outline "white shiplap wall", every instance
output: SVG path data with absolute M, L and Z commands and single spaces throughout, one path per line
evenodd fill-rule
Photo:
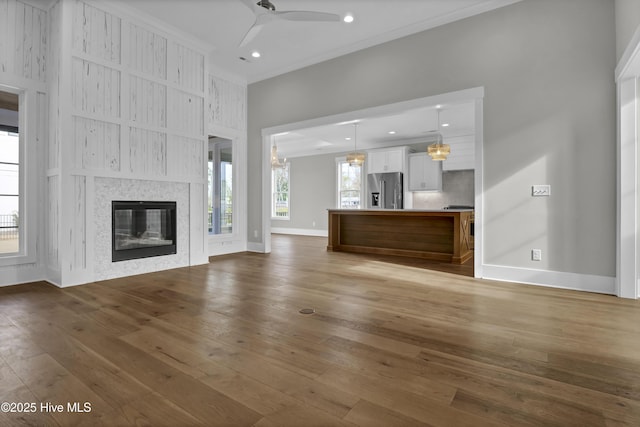
M 0 72 L 22 77 L 29 80 L 44 82 L 46 77 L 47 27 L 47 15 L 46 11 L 16 0 L 0 0 Z
M 70 93 L 68 105 L 63 94 L 59 99 L 60 115 L 56 131 L 62 136 L 56 142 L 63 159 L 58 180 L 51 180 L 48 186 L 59 194 L 57 207 L 55 196 L 49 198 L 49 207 L 60 212 L 60 229 L 57 249 L 61 275 L 57 283 L 63 286 L 103 279 L 102 274 L 108 270 L 110 278 L 131 274 L 133 261 L 114 262 L 109 270 L 102 267 L 110 261 L 110 252 L 95 250 L 100 231 L 111 227 L 110 216 L 97 211 L 95 188 L 97 184 L 115 186 L 109 193 L 116 199 L 124 199 L 138 193 L 134 187 L 143 182 L 148 193 L 163 195 L 162 188 L 173 183 L 185 184 L 191 193 L 204 199 L 206 182 L 205 91 L 205 55 L 195 47 L 119 11 L 109 10 L 109 4 L 75 0 L 58 2 L 61 12 L 52 22 L 62 35 L 56 52 L 61 94 Z M 195 202 L 181 197 L 177 211 L 193 225 L 188 231 L 188 245 L 178 245 L 178 254 L 161 257 L 138 265 L 144 265 L 144 272 L 207 262 L 204 244 L 194 246 L 192 241 L 204 241 L 205 210 L 191 209 Z M 120 188 L 127 188 L 126 194 L 117 195 Z M 65 184 L 73 186 L 73 191 L 66 191 Z M 100 210 L 104 209 L 104 200 L 100 199 Z M 50 178 L 58 177 L 52 170 Z
M 16 0 L 0 0 L 0 89 L 20 93 L 21 101 L 21 119 L 20 130 L 25 152 L 24 163 L 20 166 L 31 173 L 23 177 L 27 192 L 22 196 L 26 204 L 21 214 L 27 232 L 22 242 L 24 246 L 23 253 L 18 256 L 4 257 L 0 258 L 0 286 L 44 279 L 45 264 L 44 259 L 46 236 L 44 232 L 44 210 L 40 208 L 45 192 L 43 174 L 43 165 L 45 161 L 45 149 L 47 145 L 47 109 L 48 99 L 46 86 L 48 37 L 47 26 L 47 14 L 44 10 Z
M 108 269 L 110 278 L 143 271 L 133 264 L 104 269 L 103 250 L 95 249 L 101 241 L 100 231 L 109 226 L 104 215 L 96 216 L 96 189 L 108 185 L 114 198 L 122 187 L 128 190 L 122 194 L 162 194 L 165 187 L 179 189 L 182 220 L 189 224 L 184 249 L 171 262 L 155 261 L 141 263 L 145 272 L 206 262 L 208 250 L 206 228 L 206 134 L 231 138 L 236 145 L 234 163 L 237 199 L 234 244 L 224 248 L 226 252 L 246 249 L 246 85 L 208 73 L 203 49 L 178 35 L 166 33 L 150 20 L 140 19 L 124 9 L 110 10 L 111 5 L 105 2 L 61 0 L 52 3 L 48 12 L 17 0 L 0 0 L 0 84 L 24 89 L 28 95 L 30 112 L 27 124 L 31 158 L 29 179 L 33 186 L 31 212 L 38 212 L 29 230 L 33 239 L 31 261 L 10 265 L 0 263 L 0 285 L 45 279 L 62 286 L 99 280 Z M 181 197 L 187 189 L 188 198 Z
M 47 215 L 45 221 L 47 247 L 46 254 L 46 277 L 54 283 L 61 283 L 61 256 L 60 252 L 61 242 L 60 228 L 61 222 L 61 206 L 60 197 L 62 193 L 61 182 L 61 99 L 60 84 L 62 37 L 60 30 L 62 26 L 62 6 L 58 1 L 50 9 L 48 15 L 49 52 L 47 58 L 49 66 L 48 70 L 47 83 L 49 94 L 49 135 L 47 151 L 47 160 L 45 168 L 46 184 Z
M 246 101 L 247 98 L 246 85 L 228 80 L 211 74 L 208 78 L 208 101 L 207 116 L 208 126 L 211 131 L 219 128 L 228 129 L 241 132 L 246 131 L 246 122 L 247 118 Z

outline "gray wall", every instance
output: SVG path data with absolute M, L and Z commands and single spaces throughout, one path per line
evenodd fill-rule
M 293 158 L 289 159 L 290 165 L 290 195 L 291 201 L 290 220 L 271 220 L 271 227 L 328 230 L 328 208 L 335 208 L 336 202 L 336 178 L 337 174 L 335 159 L 341 154 L 327 154 L 314 156 Z
M 624 52 L 637 28 L 640 26 L 640 0 L 615 0 L 616 39 L 616 48 L 617 60 L 619 60 Z
M 615 49 L 614 2 L 607 0 L 525 0 L 519 3 L 250 85 L 248 89 L 248 127 L 250 182 L 248 227 L 250 231 L 261 230 L 261 129 L 268 127 L 479 86 L 485 87 L 484 112 L 484 165 L 483 190 L 485 197 L 485 263 L 505 266 L 608 276 L 615 276 L 615 206 L 616 146 L 614 69 L 616 60 Z M 530 193 L 532 184 L 551 184 L 552 196 L 548 198 L 531 198 Z M 543 261 L 535 263 L 529 260 L 531 247 L 543 249 Z

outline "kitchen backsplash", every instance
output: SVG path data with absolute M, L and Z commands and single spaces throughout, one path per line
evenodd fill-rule
M 447 171 L 443 172 L 442 179 L 443 183 L 442 192 L 413 192 L 413 209 L 441 209 L 446 206 L 451 205 L 463 205 L 474 206 L 474 170 L 463 170 L 461 171 Z

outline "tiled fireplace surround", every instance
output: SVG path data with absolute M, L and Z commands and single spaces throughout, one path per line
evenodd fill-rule
M 95 224 L 94 270 L 95 280 L 102 280 L 180 267 L 189 266 L 189 184 L 183 183 L 105 178 L 95 178 L 94 220 Z M 116 262 L 112 262 L 111 242 L 112 214 L 111 206 L 113 200 L 121 200 L 172 201 L 176 202 L 177 253 L 173 255 L 168 255 Z

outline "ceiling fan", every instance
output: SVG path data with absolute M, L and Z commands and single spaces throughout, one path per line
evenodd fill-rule
M 245 46 L 253 40 L 266 24 L 281 19 L 292 21 L 333 22 L 340 21 L 340 16 L 336 14 L 322 12 L 308 11 L 277 11 L 274 5 L 268 0 L 261 0 L 256 3 L 251 0 L 241 0 L 243 4 L 249 8 L 254 13 L 255 17 L 254 23 L 247 32 L 240 43 L 240 47 Z

